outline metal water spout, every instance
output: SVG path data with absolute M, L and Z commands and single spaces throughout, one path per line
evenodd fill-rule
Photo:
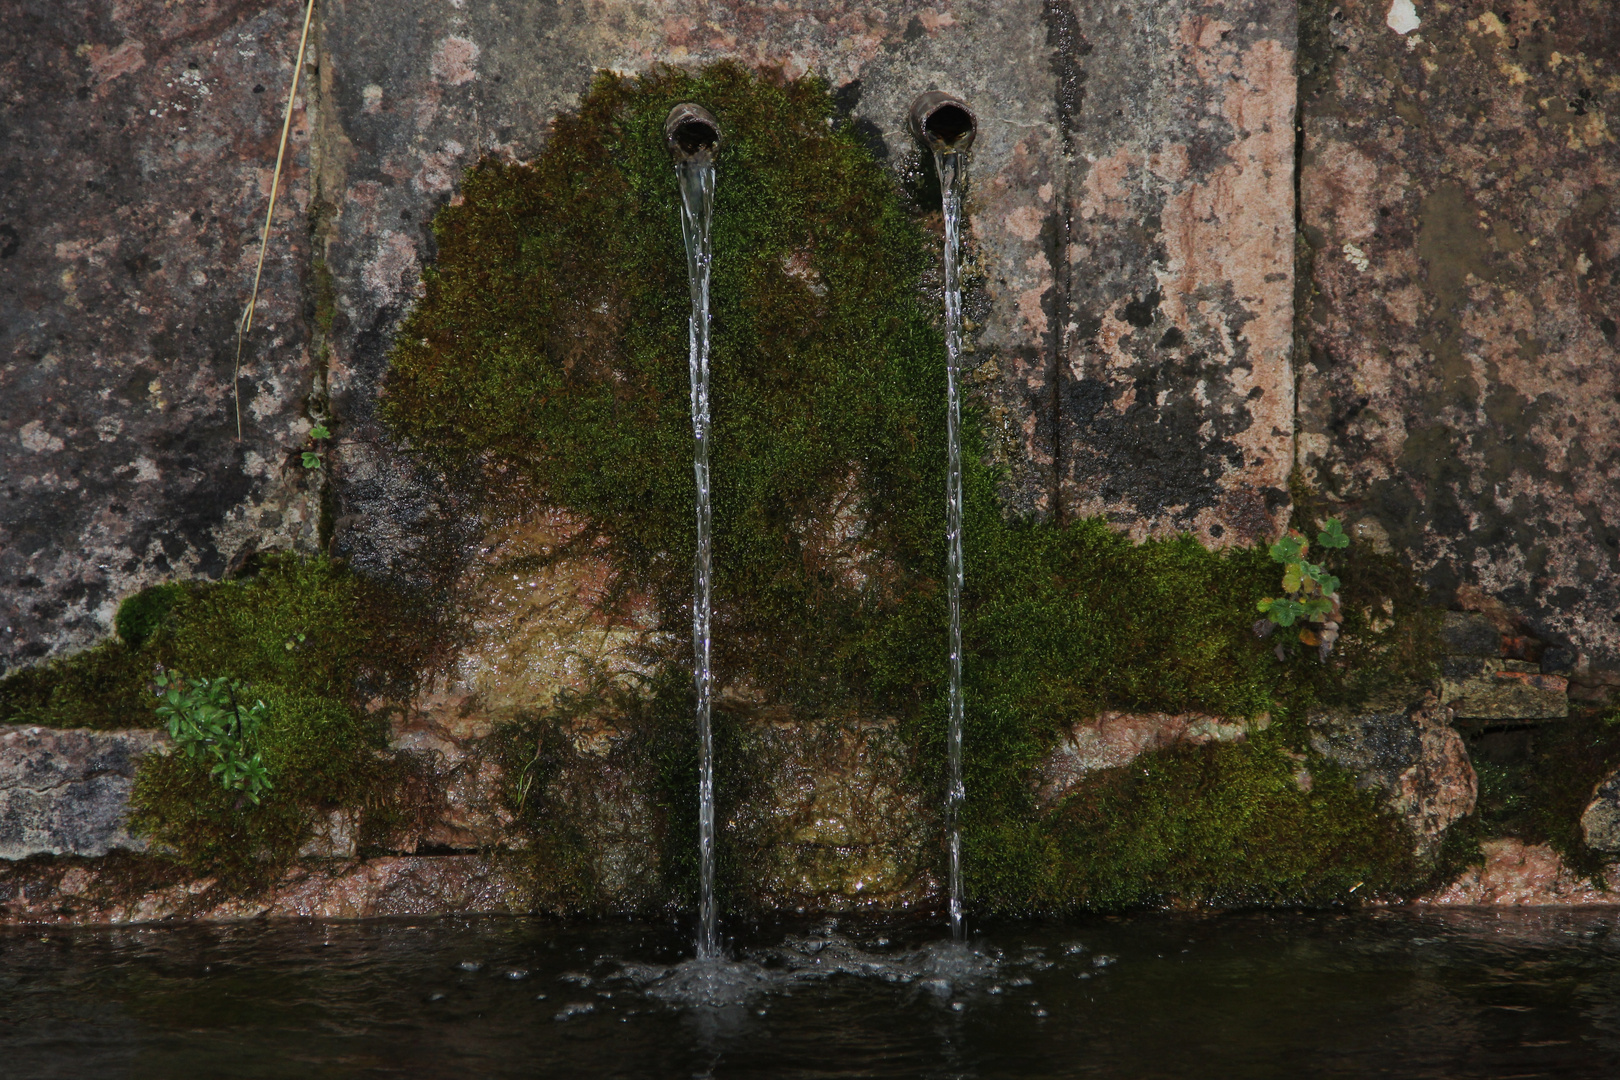
M 950 152 L 963 153 L 970 148 L 976 135 L 977 121 L 973 112 L 961 99 L 942 91 L 929 91 L 918 96 L 912 105 L 911 122 L 917 137 L 936 155 Z
M 960 232 L 962 216 L 963 156 L 973 142 L 977 131 L 977 118 L 962 100 L 939 90 L 923 93 L 912 103 L 911 120 L 918 139 L 931 150 L 940 180 L 944 228 L 945 332 L 947 358 L 947 586 L 949 617 L 949 657 L 948 786 L 946 802 L 946 824 L 948 836 L 950 921 L 953 940 L 960 942 L 965 936 L 962 876 L 960 812 L 966 797 L 962 763 L 964 715 L 962 664 L 961 599 L 964 579 L 962 520 L 963 505 L 959 389 L 962 346 L 961 339 Z
M 677 165 L 688 162 L 696 164 L 712 163 L 721 140 L 719 123 L 709 111 L 694 103 L 687 102 L 675 106 L 668 115 L 665 126 L 666 145 Z
M 693 609 L 694 682 L 699 756 L 700 907 L 696 949 L 699 960 L 715 960 L 721 956 L 715 893 L 715 793 L 711 715 L 713 681 L 711 655 L 712 568 L 712 527 L 709 465 L 711 433 L 709 386 L 710 326 L 711 229 L 715 186 L 715 157 L 720 144 L 720 125 L 709 111 L 693 103 L 681 103 L 672 109 L 665 123 L 665 142 L 674 162 L 681 199 L 681 225 L 688 263 L 691 305 L 689 321 L 689 366 L 694 452 L 696 539 Z

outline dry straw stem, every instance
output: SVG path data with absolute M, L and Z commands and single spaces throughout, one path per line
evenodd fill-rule
M 242 423 L 240 405 L 240 363 L 246 335 L 251 331 L 253 314 L 255 309 L 279 186 L 279 182 L 289 135 L 294 103 L 301 75 L 309 31 L 316 0 L 308 0 L 292 79 L 287 98 L 282 131 L 272 180 L 272 184 L 250 298 L 238 324 L 238 335 L 233 378 L 233 398 L 235 410 L 238 442 L 242 437 Z

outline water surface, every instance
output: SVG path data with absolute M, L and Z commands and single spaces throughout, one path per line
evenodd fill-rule
M 1081 922 L 980 924 L 965 953 L 943 943 L 937 921 L 802 923 L 748 927 L 729 947 L 736 962 L 710 988 L 690 964 L 692 928 L 619 922 L 575 925 L 516 919 L 0 931 L 0 1074 L 9 1077 L 1375 1077 L 1612 1077 L 1620 1074 L 1620 912 L 1371 912 L 1137 916 Z

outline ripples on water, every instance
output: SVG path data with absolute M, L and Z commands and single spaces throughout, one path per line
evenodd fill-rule
M 1582 912 L 1376 912 L 1345 914 L 1147 915 L 1091 922 L 992 925 L 965 950 L 940 941 L 938 923 L 861 921 L 753 927 L 720 964 L 691 963 L 688 930 L 622 922 L 567 926 L 511 919 L 153 928 L 0 930 L 0 1077 L 695 1077 L 1612 1077 L 1620 1074 L 1620 912 Z

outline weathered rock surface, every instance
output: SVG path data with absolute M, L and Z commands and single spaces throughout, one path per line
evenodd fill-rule
M 414 758 L 425 787 L 425 811 L 411 829 L 388 840 L 387 848 L 408 854 L 424 851 L 472 851 L 505 843 L 512 816 L 500 804 L 502 770 L 485 753 L 484 741 L 493 727 L 483 716 L 466 709 L 466 697 L 433 693 L 415 701 L 410 712 L 393 720 L 391 749 Z
M 729 843 L 737 845 L 751 879 L 747 888 L 763 902 L 781 907 L 845 910 L 865 906 L 899 909 L 932 899 L 938 894 L 939 824 L 935 810 L 906 779 L 916 763 L 893 721 L 838 718 L 810 720 L 785 714 L 755 718 L 742 737 L 742 750 L 757 781 L 723 825 Z
M 1446 655 L 1456 657 L 1478 657 L 1499 658 L 1503 656 L 1503 635 L 1495 621 L 1482 613 L 1472 612 L 1447 611 L 1442 613 L 1441 642 Z
M 1264 730 L 1271 721 L 1265 714 L 1252 720 L 1235 719 L 1195 713 L 1179 714 L 1101 712 L 1095 718 L 1074 724 L 1053 748 L 1036 773 L 1037 800 L 1041 806 L 1054 806 L 1093 771 L 1124 766 L 1143 753 L 1183 742 L 1194 745 L 1245 740 L 1251 730 Z
M 146 753 L 165 751 L 168 738 L 160 732 L 145 730 L 113 731 L 63 730 L 29 727 L 0 727 L 0 859 L 16 860 L 39 854 L 99 856 L 116 849 L 143 851 L 145 841 L 131 836 L 124 826 L 137 763 Z
M 588 715 L 553 719 L 538 736 L 547 745 L 522 748 L 535 754 L 534 772 L 516 776 L 520 802 L 546 807 L 546 829 L 577 842 L 587 865 L 595 901 L 608 908 L 631 908 L 653 896 L 661 882 L 661 835 L 665 812 L 657 803 L 659 779 L 639 729 L 619 718 Z M 392 749 L 415 758 L 425 789 L 415 825 L 386 841 L 386 849 L 406 853 L 526 849 L 531 840 L 508 806 L 508 778 L 490 740 L 498 722 L 516 719 L 514 713 L 491 717 L 478 696 L 435 691 L 415 701 L 412 710 L 392 723 Z M 542 684 L 535 696 L 549 702 Z
M 1336 0 L 1302 5 L 1302 233 L 1311 275 L 1296 316 L 1306 354 L 1300 358 L 1299 455 L 1307 479 L 1339 503 L 1348 524 L 1367 519 L 1401 557 L 1414 563 L 1441 603 L 1493 597 L 1528 617 L 1543 640 L 1574 647 L 1577 681 L 1620 684 L 1620 488 L 1612 481 L 1620 450 L 1620 336 L 1620 223 L 1613 194 L 1620 186 L 1615 57 L 1620 55 L 1620 12 L 1610 0 L 1514 1 L 1496 5 L 1419 3 L 1416 30 L 1392 29 L 1387 0 Z
M 1543 674 L 1538 663 L 1477 657 L 1447 657 L 1442 667 L 1441 698 L 1459 720 L 1527 721 L 1562 718 L 1568 715 L 1568 679 L 1562 676 Z
M 1442 614 L 1441 644 L 1447 655 L 1443 659 L 1440 698 L 1459 720 L 1506 722 L 1550 720 L 1568 716 L 1568 678 L 1561 673 L 1570 667 L 1562 651 L 1526 634 L 1501 602 L 1489 602 L 1491 613 L 1447 611 Z
M 1552 905 L 1620 905 L 1620 866 L 1610 866 L 1605 876 L 1607 888 L 1601 888 L 1566 868 L 1558 854 L 1546 845 L 1527 845 L 1517 839 L 1501 839 L 1482 842 L 1483 866 L 1470 868 L 1455 883 L 1417 902 L 1429 904 L 1462 906 L 1473 905 L 1531 906 Z
M 1596 850 L 1609 853 L 1620 854 L 1620 770 L 1617 770 L 1598 785 L 1590 802 L 1583 812 L 1581 819 L 1582 836 L 1587 845 Z
M 1360 787 L 1379 789 L 1388 809 L 1407 823 L 1415 838 L 1420 858 L 1436 854 L 1446 829 L 1473 811 L 1478 793 L 1478 781 L 1462 736 L 1450 726 L 1451 713 L 1431 694 L 1412 705 L 1390 703 L 1361 710 L 1315 709 L 1308 714 L 1311 748 L 1357 774 Z
M 295 462 L 311 426 L 303 405 L 316 380 L 304 307 L 311 252 L 307 231 L 309 125 L 302 94 L 295 108 L 283 193 L 270 239 L 254 332 L 242 354 L 240 441 L 232 399 L 236 320 L 246 306 L 301 20 L 298 5 L 262 0 L 173 4 L 158 0 L 21 0 L 0 6 L 0 97 L 5 100 L 7 137 L 0 151 L 0 648 L 0 672 L 103 637 L 122 596 L 159 580 L 219 575 L 243 549 L 315 549 L 319 511 L 318 480 Z
M 132 890 L 117 874 L 96 864 L 70 860 L 0 869 L 0 922 L 12 924 L 40 923 L 117 924 L 171 921 L 231 921 L 264 918 L 356 919 L 395 916 L 461 914 L 526 914 L 534 911 L 524 884 L 484 858 L 466 855 L 434 857 L 390 857 L 295 867 L 271 890 L 252 899 L 219 898 L 212 878 L 183 877 L 157 888 Z
M 614 580 L 614 570 L 605 558 L 568 549 L 584 524 L 565 511 L 544 508 L 491 526 L 455 590 L 454 606 L 462 637 L 444 680 L 444 694 L 465 697 L 467 706 L 485 725 L 551 707 L 560 691 L 584 691 L 605 681 L 624 686 L 653 671 L 649 656 L 657 632 L 656 617 L 645 598 L 632 597 L 618 614 L 604 612 L 601 602 Z
M 644 752 L 644 743 L 635 727 L 607 717 L 580 717 L 566 724 L 567 754 L 542 794 L 553 812 L 583 843 L 598 896 L 608 906 L 631 908 L 654 897 L 662 881 L 661 840 L 665 823 L 665 810 L 659 803 L 656 763 Z

